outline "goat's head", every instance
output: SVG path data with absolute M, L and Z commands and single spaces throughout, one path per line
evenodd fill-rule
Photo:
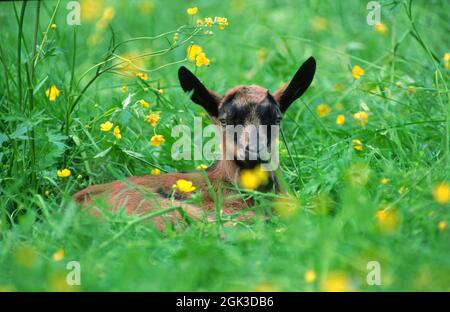
M 202 106 L 209 114 L 215 123 L 222 126 L 224 135 L 228 126 L 240 127 L 244 131 L 240 131 L 235 135 L 225 137 L 224 144 L 240 144 L 242 148 L 233 148 L 235 159 L 240 168 L 252 168 L 261 162 L 260 152 L 264 149 L 270 148 L 272 144 L 271 126 L 276 126 L 280 124 L 283 114 L 295 100 L 303 94 L 311 84 L 315 73 L 316 63 L 315 58 L 311 57 L 301 65 L 290 82 L 272 94 L 266 89 L 257 85 L 245 86 L 238 86 L 228 91 L 225 95 L 221 96 L 205 87 L 196 76 L 185 67 L 181 67 L 178 72 L 180 83 L 185 92 L 192 92 L 191 97 L 192 101 Z M 256 145 L 250 144 L 248 128 L 257 130 L 261 126 L 266 126 L 265 138 L 261 141 L 259 135 Z M 244 155 L 239 155 L 239 150 L 243 151 Z

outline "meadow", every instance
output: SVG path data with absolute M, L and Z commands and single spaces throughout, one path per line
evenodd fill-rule
M 0 290 L 7 291 L 450 291 L 450 113 L 448 84 L 450 64 L 449 19 L 450 3 L 444 0 L 422 1 L 395 0 L 381 1 L 381 23 L 369 26 L 367 0 L 325 1 L 302 0 L 159 1 L 81 0 L 81 20 L 78 26 L 69 1 L 0 2 L 0 160 Z M 222 222 L 199 222 L 179 230 L 159 231 L 140 217 L 106 211 L 101 218 L 91 216 L 72 203 L 71 194 L 88 186 L 129 176 L 195 170 L 201 163 L 209 167 L 213 162 L 174 161 L 171 156 L 171 129 L 178 124 L 193 127 L 194 117 L 206 117 L 205 110 L 190 101 L 179 85 L 177 71 L 181 64 L 191 69 L 210 88 L 221 94 L 239 84 L 258 84 L 273 91 L 288 81 L 300 64 L 312 55 L 317 61 L 317 71 L 310 89 L 286 112 L 282 124 L 279 171 L 289 195 L 242 190 L 242 195 L 255 198 L 254 211 L 271 216 L 251 223 L 231 218 L 232 226 L 222 226 Z M 80 264 L 81 285 L 69 285 L 66 280 L 71 260 Z M 372 286 L 367 275 L 377 269 L 380 281 Z M 191 56 L 186 51 L 194 45 L 205 54 Z M 164 143 L 150 144 L 153 136 L 162 135 Z

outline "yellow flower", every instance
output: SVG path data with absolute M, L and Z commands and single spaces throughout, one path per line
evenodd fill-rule
M 52 257 L 54 261 L 60 261 L 64 259 L 65 254 L 64 249 L 60 248 L 62 249 L 57 250 L 53 255 Z
M 296 215 L 300 210 L 300 205 L 299 201 L 293 196 L 291 195 L 285 195 L 281 196 L 278 196 L 274 202 L 273 207 L 276 212 L 280 217 L 284 219 L 288 219 Z
M 411 85 L 407 87 L 407 91 L 410 95 L 411 94 L 416 92 L 416 87 Z
M 444 62 L 444 66 L 446 69 L 450 69 L 450 53 L 445 53 L 443 58 Z
M 440 221 L 438 224 L 438 228 L 440 231 L 444 231 L 446 229 L 447 225 L 445 221 Z
M 210 63 L 210 61 L 206 56 L 204 52 L 198 54 L 196 58 L 196 63 L 194 64 L 198 67 L 204 66 L 208 66 Z
M 268 180 L 268 173 L 260 167 L 256 167 L 256 168 L 252 170 L 250 169 L 245 169 L 241 171 L 240 176 L 240 185 L 244 188 L 250 190 L 258 188 L 261 184 L 266 184 Z
M 384 177 L 380 180 L 380 184 L 386 185 L 389 181 L 389 179 Z
M 164 94 L 164 90 L 162 89 L 158 89 L 157 91 L 159 95 L 163 95 Z
M 353 116 L 356 122 L 362 126 L 365 126 L 367 124 L 368 120 L 368 114 L 366 112 L 362 111 L 355 113 Z
M 355 65 L 352 69 L 352 76 L 356 79 L 360 79 L 362 75 L 364 75 L 365 72 L 364 69 L 362 69 L 359 65 Z
M 345 274 L 341 273 L 330 273 L 326 278 L 323 285 L 323 291 L 328 292 L 342 292 L 349 291 L 351 287 L 350 286 L 350 282 L 348 278 Z
M 196 23 L 198 27 L 199 26 L 202 26 L 204 23 L 202 19 L 197 19 Z
M 142 107 L 147 108 L 150 106 L 150 103 L 147 102 L 143 99 L 142 98 L 139 102 Z
M 450 184 L 445 182 L 442 182 L 434 188 L 433 193 L 434 198 L 438 203 L 442 204 L 446 204 L 450 203 Z
M 328 21 L 324 18 L 317 16 L 313 18 L 311 22 L 311 26 L 316 30 L 321 31 L 326 29 L 329 25 Z
M 226 29 L 224 28 L 229 25 L 228 23 L 228 19 L 224 17 L 215 17 L 214 22 L 218 24 L 218 28 L 221 30 L 222 30 Z
M 120 140 L 122 137 L 121 132 L 119 126 L 117 126 L 114 128 L 113 135 L 114 135 L 116 139 Z
M 146 122 L 150 123 L 154 128 L 160 120 L 160 113 L 158 112 L 156 113 L 150 113 L 146 118 Z
M 187 9 L 187 14 L 189 15 L 193 15 L 197 14 L 198 10 L 198 8 L 196 7 L 192 7 Z
M 103 6 L 103 0 L 100 1 L 96 0 L 82 0 L 81 3 L 81 17 L 83 21 L 91 21 L 95 19 L 98 15 Z
M 208 166 L 204 164 L 201 164 L 197 166 L 196 169 L 196 170 L 201 171 L 199 170 L 204 170 L 208 168 Z
M 196 188 L 191 181 L 186 180 L 182 179 L 180 179 L 176 181 L 176 186 L 175 184 L 176 189 L 183 193 L 187 193 L 195 191 Z
M 140 78 L 142 80 L 147 81 L 148 79 L 148 75 L 146 73 L 138 72 L 140 73 L 136 73 L 136 77 Z
M 60 90 L 54 85 L 53 84 L 50 88 L 45 91 L 45 93 L 47 97 L 50 101 L 55 101 L 58 96 L 60 95 Z
M 126 93 L 128 90 L 128 86 L 124 85 L 121 87 L 121 92 L 124 93 Z
M 322 103 L 323 104 L 319 104 L 316 109 L 316 113 L 317 113 L 319 117 L 324 117 L 330 113 L 331 112 L 331 108 L 327 105 Z
M 336 124 L 340 126 L 344 124 L 345 122 L 345 116 L 342 114 L 341 114 L 337 116 L 336 119 Z
M 161 172 L 161 170 L 157 168 L 155 168 L 151 170 L 151 174 L 154 175 L 159 175 Z
M 54 23 L 51 24 L 51 29 L 56 29 L 57 27 L 58 26 Z
M 203 51 L 202 47 L 198 45 L 194 44 L 191 44 L 187 49 L 187 57 L 189 61 L 195 61 L 198 54 L 202 53 Z
M 388 31 L 386 30 L 388 30 L 386 25 L 382 23 L 378 23 L 374 25 L 374 27 L 375 31 L 383 35 Z
M 210 27 L 212 26 L 214 22 L 212 18 L 211 17 L 207 17 L 204 19 L 204 23 L 209 27 Z
M 57 176 L 62 178 L 69 177 L 71 175 L 71 171 L 69 169 L 65 168 L 66 169 L 58 170 L 57 171 Z
M 138 10 L 142 13 L 150 13 L 152 12 L 154 8 L 154 4 L 151 2 L 147 2 L 147 1 L 145 2 L 140 2 L 138 6 Z
M 314 271 L 312 270 L 307 270 L 309 271 L 305 272 L 304 277 L 305 282 L 309 283 L 313 283 L 316 279 L 316 275 Z
M 113 125 L 114 124 L 109 121 L 106 122 L 101 124 L 100 126 L 100 130 L 104 132 L 107 132 L 111 130 L 113 126 Z
M 395 231 L 398 226 L 399 222 L 398 217 L 396 212 L 391 210 L 380 210 L 375 214 L 378 228 L 383 232 L 391 232 Z
M 361 141 L 358 139 L 354 139 L 353 141 L 352 139 L 352 144 L 355 150 L 360 151 L 364 150 L 363 149 L 363 146 Z
M 155 135 L 151 138 L 150 143 L 150 145 L 157 147 L 158 147 L 164 143 L 165 141 L 164 137 L 161 135 Z
M 45 194 L 46 197 L 49 197 L 50 193 L 50 191 L 49 190 L 45 190 L 44 194 Z

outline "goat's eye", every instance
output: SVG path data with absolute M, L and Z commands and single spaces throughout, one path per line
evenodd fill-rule
M 225 118 L 221 118 L 220 121 L 221 124 L 224 128 L 227 124 L 226 119 Z

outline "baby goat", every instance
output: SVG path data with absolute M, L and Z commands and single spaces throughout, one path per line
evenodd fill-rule
M 245 158 L 238 157 L 234 153 L 234 160 L 224 156 L 213 166 L 206 170 L 206 176 L 203 172 L 181 173 L 170 173 L 158 175 L 132 176 L 123 181 L 118 180 L 110 183 L 90 186 L 73 195 L 74 201 L 88 207 L 93 207 L 96 199 L 103 200 L 112 207 L 114 211 L 124 207 L 126 214 L 139 214 L 175 206 L 183 207 L 184 214 L 192 218 L 201 218 L 209 213 L 210 217 L 214 211 L 214 203 L 208 181 L 214 191 L 221 190 L 223 199 L 221 208 L 224 215 L 240 211 L 252 205 L 251 200 L 237 199 L 231 199 L 232 191 L 226 190 L 226 186 L 237 182 L 242 169 L 254 168 L 262 163 L 260 157 L 248 157 L 252 149 L 245 145 Z M 191 92 L 191 100 L 204 108 L 224 135 L 226 125 L 258 126 L 263 125 L 270 126 L 280 124 L 282 116 L 289 106 L 305 92 L 312 82 L 315 73 L 316 63 L 314 58 L 310 57 L 298 70 L 290 82 L 272 94 L 266 89 L 256 85 L 235 87 L 222 96 L 206 88 L 195 75 L 185 67 L 181 67 L 178 72 L 178 76 L 182 89 L 186 92 Z M 184 203 L 189 195 L 177 193 L 176 198 L 172 198 L 172 186 L 180 179 L 191 181 L 202 194 L 202 206 Z M 180 212 L 176 210 L 164 215 L 160 216 L 153 219 L 159 229 L 163 229 L 167 219 L 173 222 L 181 218 Z M 243 138 L 233 137 L 233 140 L 225 140 L 221 152 L 225 154 L 229 145 L 235 144 Z M 270 184 L 277 186 L 275 174 L 271 171 L 270 178 Z M 269 140 L 266 144 L 269 146 L 273 143 Z M 253 149 L 253 153 L 258 154 L 258 150 Z

